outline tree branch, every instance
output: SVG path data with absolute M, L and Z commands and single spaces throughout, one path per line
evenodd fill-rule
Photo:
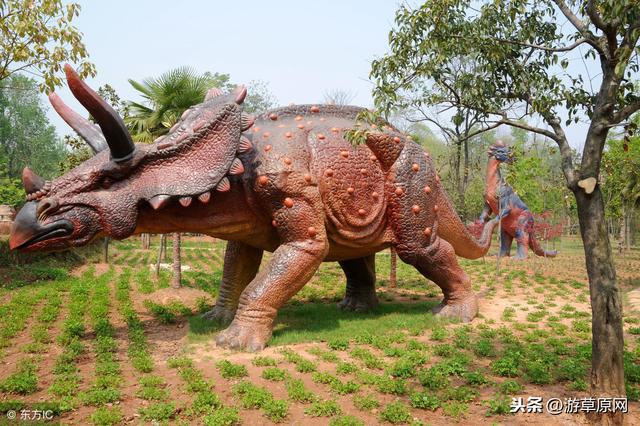
M 636 112 L 640 110 L 640 99 L 627 105 L 623 108 L 614 114 L 612 120 L 613 124 L 617 124 L 624 121 Z

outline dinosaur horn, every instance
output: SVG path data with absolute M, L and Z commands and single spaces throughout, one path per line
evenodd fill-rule
M 48 97 L 54 109 L 73 130 L 85 140 L 95 154 L 107 148 L 107 144 L 103 134 L 93 123 L 81 116 L 66 105 L 56 93 L 52 92 Z
M 99 125 L 105 138 L 110 150 L 112 159 L 116 162 L 121 162 L 129 159 L 135 150 L 135 146 L 127 129 L 122 119 L 109 104 L 102 99 L 97 93 L 87 86 L 69 64 L 65 64 L 64 68 L 70 90 L 78 100 L 89 112 Z

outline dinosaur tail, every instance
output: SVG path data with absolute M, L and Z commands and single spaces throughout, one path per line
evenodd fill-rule
M 547 251 L 543 250 L 532 231 L 529 235 L 529 245 L 536 255 L 543 257 L 549 257 L 551 258 L 556 257 L 558 251 L 554 250 Z
M 489 250 L 491 243 L 493 230 L 498 224 L 497 217 L 486 223 L 479 240 L 474 237 L 460 219 L 444 190 L 439 185 L 438 192 L 438 234 L 452 245 L 457 255 L 469 259 L 476 259 L 485 255 Z

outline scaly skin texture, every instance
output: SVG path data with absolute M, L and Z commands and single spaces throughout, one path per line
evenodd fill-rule
M 510 256 L 511 246 L 515 238 L 517 245 L 517 252 L 514 259 L 527 259 L 529 246 L 537 256 L 552 257 L 557 255 L 557 251 L 546 251 L 541 248 L 535 237 L 534 228 L 534 218 L 527 206 L 513 190 L 511 186 L 506 183 L 500 173 L 500 164 L 511 160 L 511 154 L 506 146 L 500 142 L 490 146 L 488 159 L 485 195 L 485 206 L 479 219 L 484 222 L 488 220 L 492 214 L 497 216 L 501 210 L 501 239 L 500 256 Z M 501 205 L 498 206 L 498 199 Z
M 254 119 L 240 110 L 246 91 L 230 95 L 211 90 L 206 102 L 189 110 L 169 134 L 150 146 L 137 146 L 130 158 L 116 163 L 103 151 L 66 175 L 48 183 L 47 191 L 35 192 L 15 222 L 10 246 L 26 250 L 58 249 L 83 244 L 100 235 L 124 238 L 136 233 L 195 232 L 228 240 L 219 299 L 206 317 L 232 322 L 217 338 L 219 346 L 260 351 L 269 340 L 278 309 L 304 286 L 323 261 L 338 261 L 347 276 L 347 290 L 342 309 L 364 310 L 376 307 L 374 253 L 393 245 L 401 259 L 412 265 L 443 289 L 444 299 L 436 312 L 469 322 L 477 313 L 477 301 L 468 277 L 460 267 L 455 254 L 476 259 L 487 252 L 496 220 L 486 224 L 481 241 L 476 241 L 461 222 L 441 186 L 428 153 L 391 127 L 370 128 L 364 145 L 354 146 L 344 139 L 344 130 L 356 127 L 355 116 L 362 109 L 351 107 L 301 105 L 272 110 Z M 260 270 L 263 251 L 273 252 L 269 262 Z

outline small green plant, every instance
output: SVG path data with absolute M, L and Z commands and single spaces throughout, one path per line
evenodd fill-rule
M 265 414 L 269 419 L 275 423 L 279 423 L 285 420 L 288 415 L 289 406 L 287 402 L 283 400 L 277 400 L 275 399 L 266 404 L 262 407 Z
M 516 394 L 520 392 L 524 389 L 524 387 L 514 380 L 506 380 L 499 384 L 499 389 L 503 394 L 508 395 Z
M 511 413 L 511 398 L 505 395 L 497 394 L 495 396 L 483 402 L 488 407 L 487 416 L 496 415 L 502 415 Z
M 434 411 L 441 406 L 441 402 L 437 395 L 427 392 L 416 392 L 410 395 L 410 402 L 411 406 L 415 408 L 426 409 Z
M 480 370 L 474 370 L 476 371 L 464 373 L 463 377 L 467 383 L 474 386 L 483 386 L 489 383 L 489 381 Z
M 447 329 L 440 325 L 436 325 L 432 330 L 431 336 L 431 340 L 438 341 L 442 341 L 446 339 L 447 338 L 449 334 L 447 330 Z
M 476 343 L 473 349 L 475 354 L 481 357 L 490 357 L 495 356 L 495 351 L 493 343 L 490 339 L 486 338 L 480 338 Z
M 227 360 L 220 360 L 216 365 L 218 368 L 222 377 L 227 378 L 236 378 L 249 376 L 245 365 L 238 364 L 234 364 Z
M 339 362 L 337 366 L 336 367 L 336 373 L 340 375 L 344 375 L 357 372 L 358 371 L 358 367 L 354 363 L 346 362 Z
M 328 341 L 327 344 L 330 349 L 335 350 L 346 351 L 349 347 L 349 340 L 345 338 L 335 338 Z
M 302 380 L 289 377 L 285 379 L 285 387 L 287 392 L 290 399 L 297 402 L 307 403 L 315 401 L 318 397 L 311 391 L 306 389 Z
M 285 380 L 286 375 L 285 371 L 279 368 L 275 367 L 269 367 L 265 369 L 264 369 L 261 375 L 261 377 L 267 380 L 274 381 L 281 381 Z
M 365 422 L 351 415 L 344 415 L 331 419 L 329 426 L 365 426 Z
M 210 414 L 204 417 L 203 421 L 206 426 L 233 426 L 241 424 L 241 419 L 239 413 L 237 409 L 232 407 L 222 407 L 215 410 Z
M 449 384 L 450 380 L 444 372 L 439 369 L 434 367 L 430 367 L 430 368 L 420 371 L 418 375 L 418 379 L 420 383 L 427 388 L 432 390 L 444 388 Z
M 176 411 L 175 404 L 172 402 L 156 402 L 146 407 L 140 408 L 139 412 L 144 420 L 149 421 L 166 421 L 172 418 Z
M 263 367 L 273 367 L 277 365 L 277 360 L 271 357 L 265 356 L 257 356 L 252 360 L 252 364 L 256 366 Z
M 468 411 L 468 405 L 467 403 L 454 400 L 445 402 L 442 406 L 443 411 L 446 416 L 451 417 L 455 419 L 459 419 L 465 417 Z
M 309 415 L 313 417 L 330 417 L 335 416 L 341 414 L 342 410 L 341 409 L 335 400 L 326 400 L 324 401 L 318 401 L 314 402 L 305 410 L 305 414 Z
M 384 409 L 380 413 L 380 419 L 391 423 L 396 424 L 408 423 L 412 418 L 410 412 L 408 408 L 404 403 L 398 401 L 396 402 L 392 402 L 386 405 Z
M 380 403 L 375 397 L 375 396 L 371 394 L 365 395 L 355 395 L 353 398 L 354 406 L 360 410 L 365 411 L 369 411 L 375 408 L 379 407 Z
M 91 421 L 94 425 L 101 426 L 106 426 L 115 425 L 121 423 L 123 419 L 122 413 L 119 407 L 99 407 L 90 417 Z

